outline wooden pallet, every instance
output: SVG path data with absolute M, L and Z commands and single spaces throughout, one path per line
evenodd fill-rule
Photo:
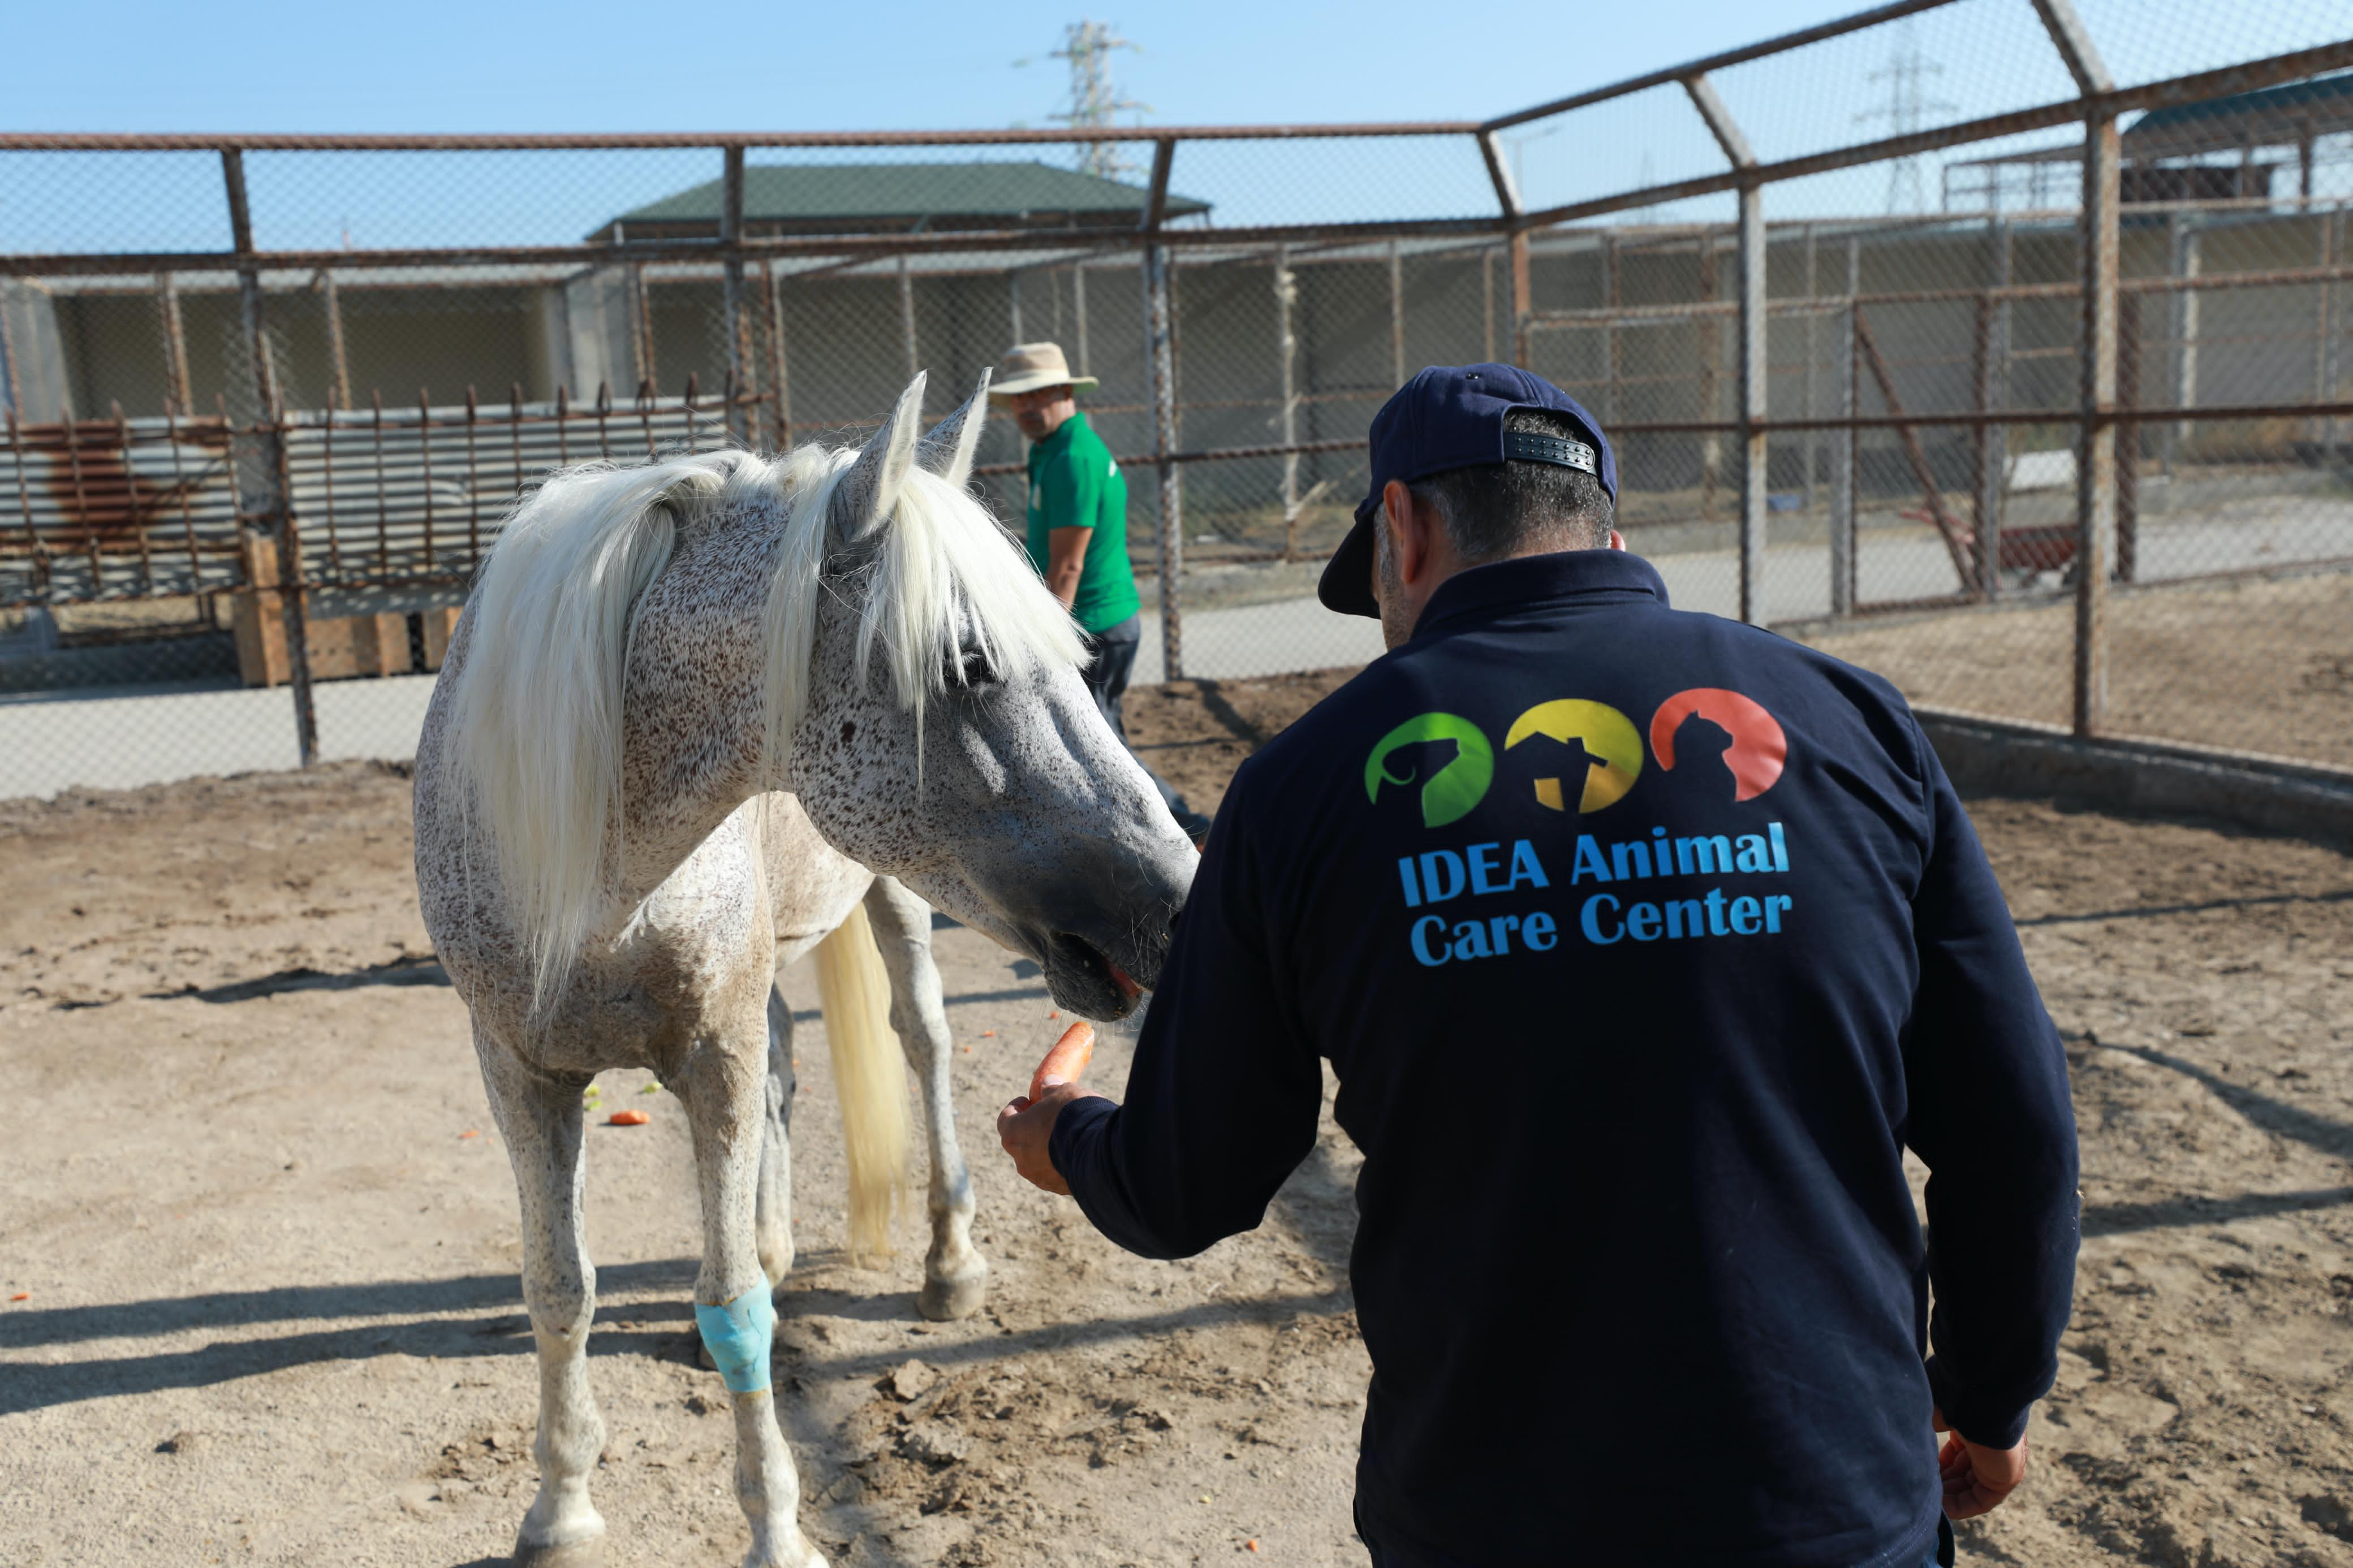
M 422 611 L 422 665 L 411 637 L 411 614 L 399 612 L 307 619 L 310 674 L 314 680 L 401 675 L 439 669 L 460 611 L 453 606 Z M 232 594 L 232 627 L 241 678 L 248 686 L 272 687 L 287 683 L 292 675 L 284 619 L 288 595 L 281 590 L 276 542 L 264 534 L 248 531 L 241 543 L 248 585 Z

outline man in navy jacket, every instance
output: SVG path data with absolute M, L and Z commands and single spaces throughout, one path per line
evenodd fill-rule
M 1616 465 L 1597 423 L 1559 390 L 1512 366 L 1426 369 L 1374 421 L 1371 490 L 1321 584 L 1328 607 L 1380 616 L 1391 651 L 1242 764 L 1218 816 L 1120 1105 L 1061 1084 L 1002 1113 L 999 1132 L 1024 1176 L 1076 1200 L 1107 1237 L 1145 1257 L 1184 1257 L 1250 1227 L 1315 1139 L 1325 1058 L 1338 1079 L 1337 1121 L 1365 1153 L 1351 1278 L 1373 1370 L 1358 1470 L 1356 1523 L 1378 1568 L 1675 1564 L 1724 1568 L 1904 1568 L 1952 1559 L 1948 1523 L 1993 1507 L 2024 1475 L 2028 1408 L 2052 1384 L 2077 1244 L 2076 1151 L 2064 1060 L 1981 847 L 1913 714 L 1886 681 L 1757 628 L 1669 607 L 1661 578 L 1611 531 Z M 1924 1239 L 1902 1168 L 1907 1146 L 1930 1167 Z

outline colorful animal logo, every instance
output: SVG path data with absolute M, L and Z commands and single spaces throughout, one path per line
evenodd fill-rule
M 1444 826 L 1468 815 L 1482 801 L 1492 785 L 1496 767 L 1494 748 L 1476 723 L 1455 713 L 1430 710 L 1399 723 L 1376 744 L 1364 765 L 1367 800 L 1377 802 L 1383 787 L 1419 788 L 1419 810 L 1425 827 Z M 1607 703 L 1583 699 L 1556 699 L 1531 707 L 1512 721 L 1503 746 L 1507 752 L 1540 736 L 1577 749 L 1586 766 L 1574 810 L 1582 816 L 1601 811 L 1627 797 L 1645 768 L 1643 732 L 1625 713 Z M 1660 705 L 1648 726 L 1649 751 L 1662 772 L 1677 766 L 1676 739 L 1684 722 L 1696 716 L 1716 726 L 1731 738 L 1722 760 L 1734 779 L 1736 802 L 1749 802 L 1773 787 L 1786 769 L 1789 742 L 1778 721 L 1754 700 L 1727 689 L 1697 688 L 1677 692 Z M 1560 813 L 1571 809 L 1562 776 L 1535 778 L 1533 792 L 1541 806 Z
M 1409 788 L 1420 776 L 1420 811 L 1425 827 L 1438 827 L 1461 819 L 1481 802 L 1492 783 L 1494 770 L 1493 750 L 1483 733 L 1472 721 L 1451 713 L 1434 710 L 1415 716 L 1393 729 L 1374 747 L 1366 761 L 1364 778 L 1368 800 L 1377 801 L 1383 784 Z M 1388 770 L 1393 756 L 1409 746 L 1429 742 L 1452 742 L 1457 749 L 1450 761 L 1429 770 L 1426 758 L 1408 765 L 1402 775 Z
M 1504 745 L 1506 752 L 1536 736 L 1581 746 L 1588 763 L 1577 809 L 1581 815 L 1599 811 L 1621 799 L 1632 787 L 1643 766 L 1642 739 L 1630 720 L 1616 709 L 1596 700 L 1564 699 L 1541 703 L 1520 715 L 1509 729 Z M 1555 812 L 1567 809 L 1559 777 L 1540 777 L 1533 782 L 1537 801 Z

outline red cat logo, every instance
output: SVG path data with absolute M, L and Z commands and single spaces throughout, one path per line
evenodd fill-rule
M 1788 755 L 1788 742 L 1781 726 L 1767 710 L 1747 697 L 1726 689 L 1690 689 L 1668 698 L 1656 711 L 1650 727 L 1649 744 L 1660 768 L 1671 771 L 1675 765 L 1674 737 L 1684 721 L 1694 714 L 1722 728 L 1732 739 L 1722 758 L 1736 781 L 1736 801 L 1748 801 L 1769 790 L 1782 774 Z

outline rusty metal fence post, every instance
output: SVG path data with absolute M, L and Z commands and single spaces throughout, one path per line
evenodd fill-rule
M 1980 415 L 1996 414 L 2007 400 L 2010 306 L 1998 292 L 2010 283 L 2011 247 L 2009 226 L 1997 217 L 1989 226 L 1989 289 L 1978 303 L 1974 348 L 1974 406 Z M 2006 431 L 1989 418 L 1974 433 L 1975 525 L 1978 550 L 1978 595 L 1990 603 L 2001 594 L 2000 543 L 2007 458 Z
M 1285 452 L 1282 461 L 1281 494 L 1284 536 L 1283 559 L 1289 561 L 1296 558 L 1300 504 L 1298 488 L 1299 455 L 1294 448 L 1297 443 L 1296 342 L 1293 327 L 1293 311 L 1297 296 L 1296 279 L 1291 265 L 1289 247 L 1277 246 L 1273 258 L 1272 284 L 1277 317 L 1276 341 L 1280 373 L 1280 434 Z
M 746 352 L 746 314 L 744 307 L 744 265 L 742 254 L 734 247 L 741 242 L 744 195 L 744 149 L 739 145 L 729 145 L 723 152 L 723 203 L 720 222 L 720 241 L 728 250 L 723 263 L 723 294 L 728 374 L 725 427 L 731 440 L 748 447 L 753 437 L 747 424 L 749 415 L 740 397 L 750 379 L 750 361 Z
M 1743 450 L 1741 499 L 1739 591 L 1741 620 L 1754 626 L 1766 623 L 1765 597 L 1767 526 L 1769 484 L 1769 440 L 1763 423 L 1768 413 L 1767 279 L 1767 253 L 1760 186 L 1744 185 L 1739 195 L 1741 268 L 1739 382 Z
M 1737 184 L 1740 296 L 1737 303 L 1739 421 L 1743 452 L 1739 527 L 1739 614 L 1744 623 L 1763 625 L 1769 443 L 1763 422 L 1767 415 L 1768 387 L 1767 286 L 1767 253 L 1760 184 L 1750 175 Z M 1757 164 L 1756 154 L 1710 79 L 1703 71 L 1682 79 L 1686 92 L 1733 167 L 1746 175 Z M 1714 419 L 1712 374 L 1715 338 L 1713 317 L 1704 317 L 1702 419 Z M 1703 237 L 1702 298 L 1713 300 L 1713 238 Z M 1703 480 L 1704 499 L 1714 476 L 1712 453 Z
M 2105 636 L 2109 538 L 2116 517 L 2116 450 L 2108 436 L 2116 400 L 2119 244 L 2119 139 L 2116 117 L 2095 110 L 2087 119 L 2079 258 L 2082 279 L 2080 365 L 2081 406 L 2076 481 L 2077 565 L 2073 728 L 2079 737 L 2094 737 L 2104 727 L 2106 699 Z
M 255 427 L 262 442 L 268 508 L 276 523 L 283 614 L 299 759 L 304 768 L 318 762 L 319 745 L 308 641 L 307 575 L 301 548 L 286 454 L 284 412 L 273 364 L 240 148 L 229 146 L 220 149 L 234 249 L 237 258 L 243 338 L 251 357 L 254 392 L 259 410 Z
M 1829 540 L 1830 605 L 1833 618 L 1843 619 L 1855 613 L 1858 429 L 1849 425 L 1832 433 L 1831 443 Z M 1852 268 L 1848 296 L 1836 312 L 1833 351 L 1836 413 L 1841 419 L 1852 419 L 1857 415 L 1857 347 Z
M 2079 356 L 2080 407 L 2076 462 L 2076 577 L 2073 708 L 2073 733 L 2090 739 L 2104 729 L 2107 696 L 2105 625 L 2109 541 L 2116 518 L 2116 448 L 2109 437 L 2116 395 L 2120 236 L 2120 141 L 2115 108 L 2102 100 L 2115 84 L 2071 0 L 2033 0 L 2034 7 L 2084 101 L 2084 144 L 2078 247 L 2081 294 Z
M 1170 254 L 1166 245 L 1147 244 L 1144 255 L 1147 355 L 1154 402 L 1154 431 L 1159 525 L 1158 590 L 1165 680 L 1183 678 L 1180 577 L 1183 568 L 1182 474 L 1173 458 L 1177 439 L 1173 337 L 1174 310 Z

